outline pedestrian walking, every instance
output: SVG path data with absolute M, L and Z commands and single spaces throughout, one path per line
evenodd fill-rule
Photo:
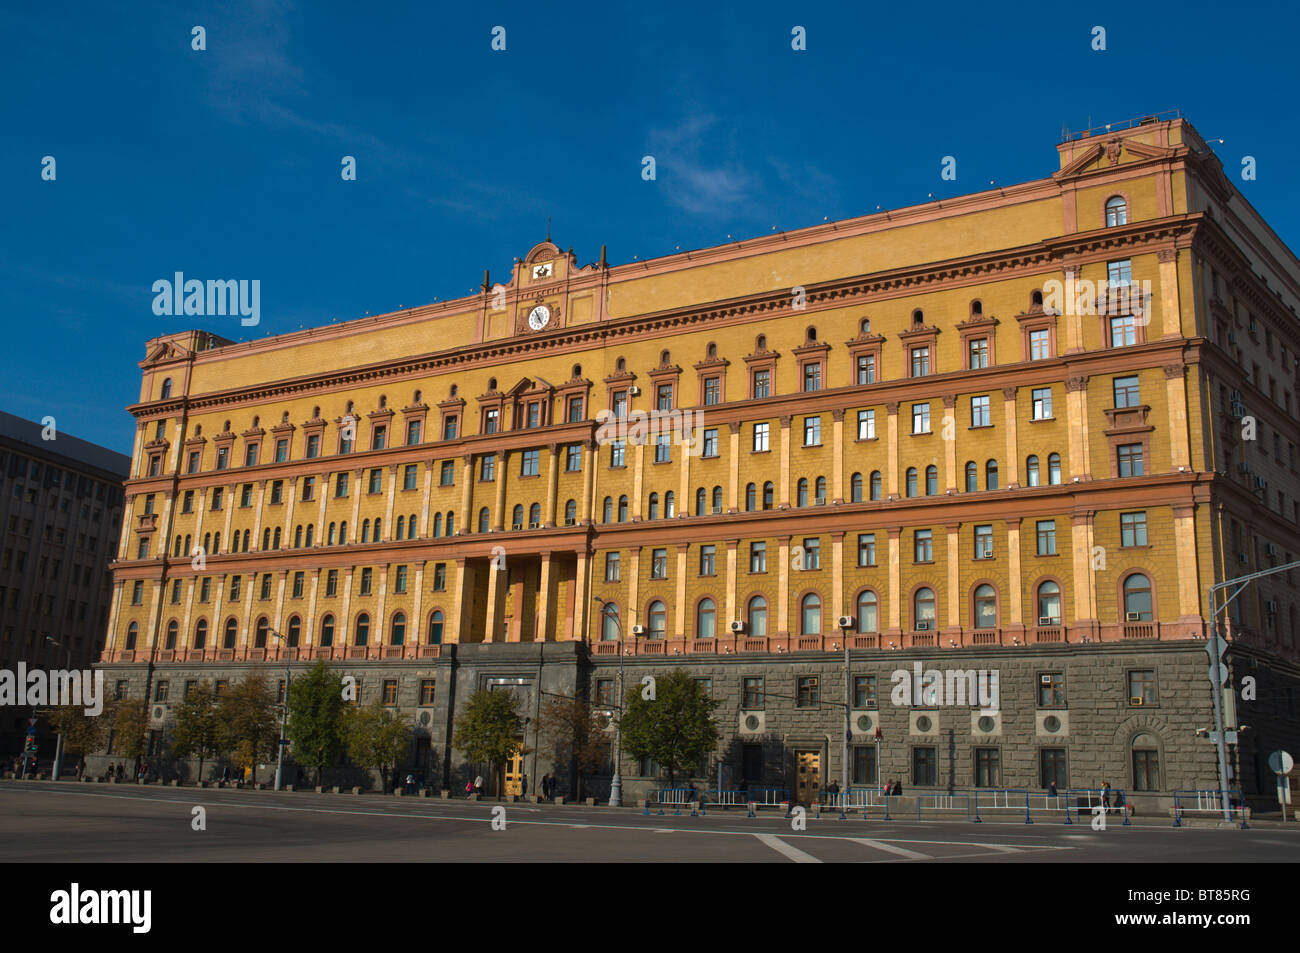
M 475 793 L 475 788 L 473 780 L 467 780 L 465 791 L 467 797 Z
M 521 774 L 521 796 L 526 796 L 528 791 L 528 781 L 526 773 Z
M 1111 805 L 1111 790 L 1109 781 L 1104 781 L 1101 790 L 1101 797 L 1102 805 L 1105 811 L 1108 812 Z
M 483 791 L 483 779 L 481 775 L 475 777 L 473 784 L 473 789 L 474 793 L 482 795 Z
M 1053 779 L 1049 784 L 1047 792 L 1049 796 L 1054 798 L 1058 796 L 1057 786 L 1055 781 Z

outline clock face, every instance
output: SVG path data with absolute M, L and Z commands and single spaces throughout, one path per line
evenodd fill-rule
M 545 328 L 549 322 L 551 315 L 549 308 L 544 305 L 538 305 L 529 313 L 528 322 L 531 329 L 535 331 L 539 331 Z

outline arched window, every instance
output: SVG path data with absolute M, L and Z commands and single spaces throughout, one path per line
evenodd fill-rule
M 906 470 L 906 482 L 905 491 L 907 497 L 914 497 L 918 495 L 918 472 L 916 468 L 911 467 Z
M 825 504 L 827 496 L 827 482 L 825 477 L 818 476 L 815 482 L 815 492 L 814 499 L 819 506 Z
M 648 520 L 654 520 L 658 519 L 659 497 L 657 493 L 651 493 L 649 498 L 648 511 Z
M 440 538 L 442 534 L 442 517 L 441 513 L 435 513 L 433 519 L 433 532 L 432 534 L 434 538 Z
M 196 623 L 192 648 L 199 650 L 203 650 L 206 646 L 206 641 L 208 624 L 206 619 L 201 619 Z
M 307 524 L 304 541 L 304 545 L 309 548 L 312 547 L 314 540 L 314 524 Z
M 750 483 L 746 485 L 745 502 L 745 506 L 746 512 L 754 512 L 757 506 L 757 489 L 755 483 Z
M 274 532 L 273 543 L 273 548 L 277 550 L 281 548 L 281 527 L 276 527 Z
M 270 527 L 266 527 L 264 531 L 262 543 L 262 550 L 267 551 L 270 549 L 271 533 Z
M 797 507 L 806 507 L 808 504 L 808 482 L 806 478 L 800 478 L 797 483 Z
M 1152 621 L 1153 617 L 1152 608 L 1152 590 L 1149 578 L 1141 573 L 1135 573 L 1125 578 L 1123 586 L 1123 594 L 1125 621 L 1146 622 Z
M 706 514 L 707 508 L 707 491 L 703 486 L 697 489 L 695 496 L 695 516 L 702 516 Z
M 771 510 L 774 504 L 774 488 L 773 483 L 769 481 L 764 483 L 763 490 L 763 499 L 762 506 L 763 510 Z
M 926 495 L 936 495 L 938 490 L 938 485 L 937 468 L 934 464 L 926 467 Z
M 882 481 L 882 477 L 880 471 L 872 471 L 869 480 L 869 487 L 870 499 L 877 502 L 883 498 Z
M 400 540 L 404 538 L 405 530 L 405 519 L 403 516 L 399 516 L 397 520 L 395 539 Z
M 671 519 L 676 516 L 675 509 L 675 495 L 673 491 L 666 491 L 664 498 L 664 518 Z
M 821 633 L 821 601 L 819 595 L 815 593 L 807 593 L 801 601 L 801 635 L 816 635 Z
M 303 528 L 300 523 L 295 529 L 294 542 L 294 548 L 301 548 L 302 542 Z
M 299 646 L 301 635 L 301 620 L 296 614 L 290 618 L 288 625 L 287 638 L 288 647 L 295 648 Z
M 1131 744 L 1133 767 L 1132 791 L 1153 792 L 1162 790 L 1159 757 L 1159 740 L 1151 733 L 1141 733 L 1134 738 Z
M 621 523 L 628 521 L 628 497 L 625 495 L 620 495 L 618 502 L 618 522 Z
M 455 535 L 454 523 L 455 517 L 453 511 L 448 511 L 446 515 L 445 526 L 445 535 L 449 537 Z
M 603 499 L 602 514 L 602 522 L 609 523 L 613 521 L 613 498 L 608 496 Z
M 478 526 L 477 531 L 480 533 L 485 533 L 489 531 L 490 514 L 488 507 L 482 507 L 479 512 L 478 517 Z
M 851 501 L 857 503 L 863 501 L 863 478 L 861 473 L 853 473 L 851 479 Z
M 620 639 L 619 610 L 616 604 L 611 602 L 603 604 L 601 612 L 601 641 L 614 641 Z
M 965 490 L 968 492 L 974 492 L 978 490 L 978 465 L 973 461 L 968 461 L 965 466 Z
M 991 459 L 987 461 L 985 470 L 986 476 L 986 489 L 990 490 L 994 490 L 998 488 L 998 465 L 996 459 Z
M 235 649 L 238 631 L 238 624 L 236 618 L 232 617 L 227 620 L 225 627 L 223 649 Z
M 348 522 L 345 520 L 340 522 L 339 529 L 339 545 L 345 545 L 348 541 Z
M 1037 455 L 1029 455 L 1026 460 L 1026 485 L 1030 487 L 1036 487 L 1040 485 L 1039 462 Z
M 536 528 L 540 527 L 541 521 L 541 508 L 539 503 L 533 502 L 529 508 L 529 528 Z
M 254 648 L 262 649 L 266 648 L 269 632 L 269 622 L 267 618 L 263 616 L 258 619 L 255 629 L 255 637 Z
M 1059 453 L 1051 453 L 1048 458 L 1049 480 L 1049 485 L 1059 485 L 1061 482 L 1061 459 Z
M 331 614 L 327 614 L 321 619 L 319 644 L 323 647 L 331 647 L 333 642 L 334 630 L 334 618 Z
M 1037 591 L 1037 612 L 1039 625 L 1059 625 L 1061 620 L 1061 600 L 1060 587 L 1056 582 L 1048 580 L 1040 584 Z
M 1105 205 L 1106 227 L 1113 227 L 1127 224 L 1127 202 L 1122 196 L 1114 195 L 1107 200 Z
M 576 524 L 577 508 L 575 500 L 569 499 L 565 505 L 565 525 L 571 526 Z
M 390 631 L 390 635 L 389 644 L 393 646 L 400 646 L 404 644 L 405 628 L 406 626 L 404 613 L 399 611 L 393 616 Z
M 165 646 L 165 650 L 175 650 L 178 638 L 179 625 L 176 620 L 172 620 L 167 624 Z
M 971 316 L 982 315 L 982 303 L 980 299 L 974 299 L 971 303 L 970 310 Z
M 354 646 L 366 646 L 368 641 L 369 629 L 369 618 L 368 613 L 362 612 L 356 618 L 354 629 Z
M 747 634 L 754 637 L 767 637 L 767 618 L 768 610 L 765 598 L 759 594 L 750 599 L 747 608 Z
M 442 610 L 435 610 L 430 617 L 428 640 L 430 644 L 441 644 L 443 638 L 444 616 Z
M 512 514 L 512 530 L 520 530 L 523 528 L 524 514 L 524 509 L 522 504 L 518 504 L 513 507 Z
M 336 545 L 337 535 L 337 527 L 335 523 L 331 522 L 329 525 L 327 533 L 327 545 L 332 546 Z
M 665 605 L 662 601 L 656 600 L 650 604 L 648 613 L 649 631 L 648 638 L 658 640 L 665 639 L 666 625 L 666 610 Z
M 858 596 L 857 607 L 857 632 L 862 633 L 874 633 L 878 631 L 878 600 L 876 594 L 870 590 L 865 590 Z
M 415 539 L 417 534 L 417 529 L 416 514 L 413 513 L 409 515 L 407 523 L 407 539 Z
M 914 599 L 914 627 L 918 630 L 931 630 L 935 629 L 936 611 L 935 597 L 933 590 L 927 587 L 922 587 L 915 592 Z
M 991 629 L 997 627 L 997 613 L 996 594 L 992 585 L 982 584 L 974 591 L 973 620 L 972 625 L 977 629 Z
M 360 541 L 362 543 L 366 543 L 370 541 L 370 520 L 366 518 L 363 522 Z
M 721 513 L 723 506 L 723 491 L 721 486 L 715 486 L 712 493 L 713 513 Z
M 716 633 L 716 606 L 713 600 L 705 597 L 699 604 L 697 609 L 696 632 L 696 638 L 713 638 Z
M 161 386 L 160 399 L 167 399 L 171 397 L 172 393 L 172 378 L 165 378 L 163 381 Z

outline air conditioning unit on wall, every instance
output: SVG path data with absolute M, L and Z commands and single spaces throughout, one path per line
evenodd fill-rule
M 740 620 L 732 620 L 729 625 L 730 631 L 734 634 L 742 634 L 745 630 L 745 623 Z
M 853 616 L 840 616 L 837 620 L 837 627 L 843 630 L 850 630 L 855 628 L 855 620 Z

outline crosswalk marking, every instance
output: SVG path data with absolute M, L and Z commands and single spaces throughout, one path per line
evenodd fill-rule
M 915 860 L 924 860 L 933 859 L 931 855 L 915 851 L 870 838 L 847 838 L 853 841 L 878 850 Z
M 755 834 L 754 836 L 761 842 L 797 863 L 823 863 L 819 859 L 788 844 L 775 835 L 767 834 Z

